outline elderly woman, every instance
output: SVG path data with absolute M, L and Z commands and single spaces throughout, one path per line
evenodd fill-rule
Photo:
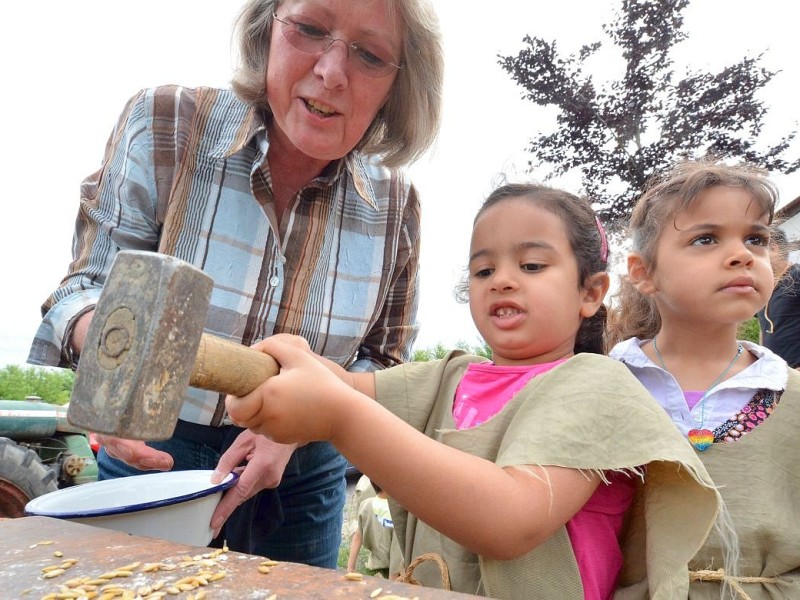
M 44 317 L 27 359 L 32 363 L 76 367 L 93 309 L 116 253 L 121 249 L 145 249 L 173 255 L 202 268 L 215 280 L 207 331 L 247 345 L 284 331 L 304 336 L 315 351 L 350 369 L 373 370 L 407 361 L 416 332 L 420 213 L 417 192 L 400 168 L 419 157 L 432 143 L 439 128 L 443 61 L 437 18 L 426 0 L 249 0 L 244 6 L 237 24 L 241 63 L 230 90 L 168 86 L 140 91 L 128 103 L 111 136 L 101 169 L 83 182 L 73 247 L 75 257 L 63 282 L 42 306 Z M 101 478 L 125 476 L 148 470 L 216 469 L 218 477 L 236 467 L 240 472 L 238 484 L 225 495 L 211 520 L 212 527 L 231 549 L 320 566 L 336 567 L 344 499 L 344 460 L 327 442 L 287 447 L 230 425 L 221 395 L 191 388 L 171 440 L 147 443 L 105 437 L 98 459 Z

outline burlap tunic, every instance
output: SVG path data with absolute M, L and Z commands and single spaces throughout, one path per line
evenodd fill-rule
M 733 580 L 753 600 L 800 599 L 800 373 L 790 369 L 787 388 L 772 415 L 752 431 L 734 443 L 716 443 L 700 455 L 712 479 L 719 487 L 738 534 L 740 551 L 739 576 L 743 578 L 761 578 L 767 581 L 746 583 L 746 579 Z M 718 536 L 713 533 L 690 564 L 691 570 L 718 570 L 721 566 L 721 546 Z M 719 598 L 720 583 L 699 580 L 692 585 L 689 596 L 692 600 Z
M 646 483 L 640 486 L 633 530 L 638 534 L 632 545 L 623 544 L 626 561 L 621 584 L 636 584 L 625 597 L 648 597 L 669 599 L 686 597 L 689 585 L 688 563 L 701 546 L 717 515 L 719 497 L 698 457 L 662 409 L 623 364 L 607 357 L 584 353 L 531 380 L 496 416 L 476 428 L 456 431 L 451 409 L 456 388 L 468 363 L 485 359 L 456 352 L 441 361 L 411 363 L 376 373 L 377 400 L 404 421 L 442 443 L 505 466 L 533 464 L 558 466 L 597 471 L 630 470 L 647 464 Z M 498 598 L 579 600 L 584 597 L 579 572 L 565 526 L 546 542 L 520 558 L 508 561 L 482 559 L 423 523 L 393 502 L 393 520 L 406 563 L 426 552 L 436 552 L 447 562 L 454 590 Z M 423 563 L 413 574 L 423 585 L 441 586 L 439 570 L 434 563 Z

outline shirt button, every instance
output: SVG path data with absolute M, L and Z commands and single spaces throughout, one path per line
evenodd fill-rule
M 277 287 L 280 281 L 278 276 L 272 276 L 269 282 L 271 287 Z

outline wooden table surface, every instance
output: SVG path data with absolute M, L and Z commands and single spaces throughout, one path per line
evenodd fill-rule
M 65 597 L 69 590 L 75 591 L 75 598 L 80 597 L 75 586 L 92 580 L 98 598 L 102 598 L 101 587 L 115 585 L 122 590 L 116 598 L 145 598 L 157 588 L 170 600 L 207 599 L 266 599 L 313 598 L 385 599 L 417 598 L 421 600 L 442 600 L 475 598 L 467 595 L 364 576 L 360 582 L 346 579 L 343 572 L 292 563 L 265 564 L 265 557 L 185 545 L 163 540 L 148 538 L 47 517 L 32 516 L 15 519 L 0 520 L 0 598 L 18 600 Z M 129 567 L 128 572 L 118 572 L 124 567 Z M 50 573 L 42 570 L 52 566 Z M 177 586 L 182 579 L 183 589 Z

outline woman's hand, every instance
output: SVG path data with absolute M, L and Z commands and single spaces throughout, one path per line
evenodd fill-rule
M 278 444 L 250 431 L 243 431 L 229 448 L 221 457 L 211 479 L 212 483 L 219 483 L 232 471 L 236 471 L 240 476 L 235 485 L 226 492 L 214 511 L 210 525 L 216 538 L 225 522 L 237 507 L 262 490 L 277 487 L 281 481 L 286 465 L 297 446 Z M 241 467 L 241 462 L 246 462 L 245 466 Z
M 140 470 L 150 470 L 167 471 L 172 468 L 174 461 L 169 453 L 149 447 L 143 441 L 131 440 L 101 435 L 97 434 L 98 443 L 104 447 L 108 455 Z

